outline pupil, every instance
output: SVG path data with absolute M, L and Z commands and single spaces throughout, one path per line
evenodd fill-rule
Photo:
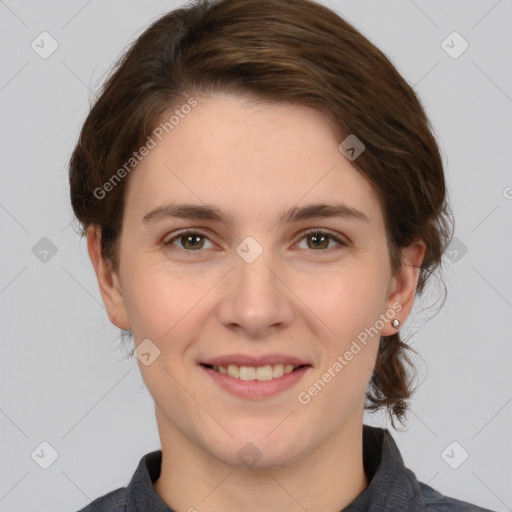
M 185 247 L 190 247 L 195 248 L 201 245 L 201 236 L 199 235 L 188 235 L 184 237 L 185 239 Z M 193 243 L 195 239 L 196 243 Z M 200 241 L 199 242 L 199 243 L 196 242 Z
M 316 248 L 323 247 L 321 248 L 325 247 L 325 243 L 322 243 L 329 239 L 328 238 L 326 235 L 315 234 L 311 235 L 311 239 L 312 237 L 314 247 Z M 318 241 L 319 241 L 320 239 L 320 244 L 315 243 Z

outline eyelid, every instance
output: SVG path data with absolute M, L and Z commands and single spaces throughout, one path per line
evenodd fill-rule
M 169 234 L 165 236 L 162 240 L 162 245 L 173 245 L 173 242 L 181 237 L 194 234 L 200 235 L 208 239 L 211 243 L 215 243 L 210 240 L 210 235 L 206 232 L 199 228 L 183 228 L 183 229 Z M 201 252 L 199 251 L 186 251 L 189 252 Z
M 331 231 L 327 229 L 319 228 L 309 228 L 301 231 L 299 237 L 298 242 L 302 241 L 303 238 L 310 235 L 327 235 L 331 240 L 336 242 L 340 246 L 346 247 L 349 246 L 350 242 L 345 236 Z M 172 246 L 175 241 L 181 237 L 193 234 L 200 235 L 209 240 L 213 244 L 215 243 L 210 239 L 210 235 L 206 233 L 200 228 L 185 228 L 164 237 L 161 243 L 165 246 Z M 201 249 L 196 251 L 178 248 L 186 252 L 202 252 Z M 325 249 L 316 251 L 312 250 L 312 252 L 329 252 Z
M 347 237 L 338 233 L 330 231 L 331 230 L 320 228 L 310 228 L 304 230 L 301 232 L 299 241 L 302 240 L 305 236 L 318 234 L 323 235 L 328 235 L 332 241 L 333 240 L 339 244 L 339 245 L 347 247 L 350 243 Z M 319 250 L 318 252 L 328 252 L 325 250 L 323 251 Z

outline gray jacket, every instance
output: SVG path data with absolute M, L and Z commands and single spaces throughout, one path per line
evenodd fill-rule
M 414 473 L 406 468 L 397 446 L 388 430 L 369 426 L 363 424 L 363 458 L 364 468 L 369 484 L 349 506 L 341 512 L 492 512 L 492 511 L 458 500 L 444 496 L 429 486 L 418 481 Z M 160 498 L 154 489 L 153 484 L 160 476 L 162 451 L 158 450 L 147 454 L 142 458 L 128 486 L 113 491 L 97 499 L 78 512 L 174 512 Z

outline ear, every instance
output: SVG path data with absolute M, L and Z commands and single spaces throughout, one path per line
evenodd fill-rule
M 87 228 L 87 242 L 88 252 L 95 271 L 98 282 L 101 295 L 108 315 L 111 322 L 119 328 L 125 330 L 130 328 L 128 317 L 118 277 L 116 273 L 112 271 L 110 264 L 101 254 L 101 226 L 94 225 Z
M 389 293 L 386 304 L 387 311 L 391 310 L 396 311 L 395 316 L 387 322 L 381 333 L 382 336 L 388 336 L 396 333 L 398 330 L 391 325 L 391 321 L 396 318 L 403 324 L 408 317 L 412 309 L 413 305 L 422 262 L 426 251 L 426 244 L 421 240 L 417 240 L 412 244 L 402 249 L 402 264 L 396 276 L 391 280 Z

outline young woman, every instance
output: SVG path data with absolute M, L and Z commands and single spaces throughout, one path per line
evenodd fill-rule
M 163 16 L 140 36 L 110 76 L 85 122 L 69 166 L 72 206 L 86 234 L 89 252 L 110 321 L 131 336 L 145 384 L 153 397 L 162 449 L 143 456 L 129 485 L 97 499 L 81 511 L 166 512 L 281 511 L 482 511 L 479 507 L 444 496 L 421 482 L 406 467 L 388 430 L 363 425 L 363 410 L 387 409 L 392 417 L 403 422 L 412 390 L 405 345 L 399 331 L 430 274 L 438 267 L 451 234 L 442 160 L 426 115 L 416 95 L 385 56 L 362 35 L 329 9 L 308 0 L 222 0 L 198 2 Z

